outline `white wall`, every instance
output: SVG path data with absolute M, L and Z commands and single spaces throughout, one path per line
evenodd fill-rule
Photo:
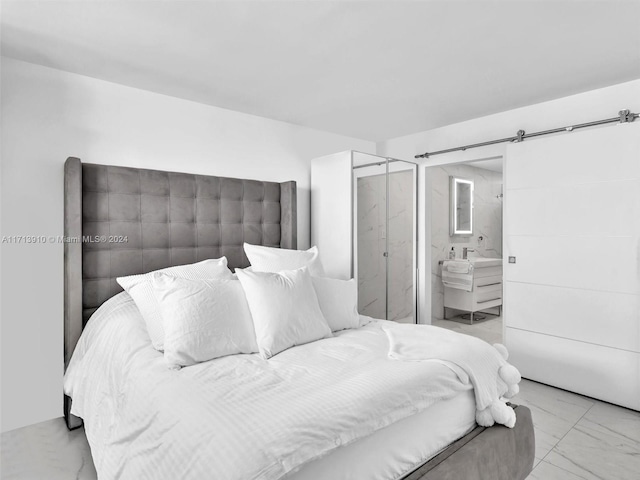
M 607 118 L 616 117 L 619 110 L 628 109 L 636 113 L 640 112 L 640 80 L 620 84 L 550 101 L 471 120 L 378 143 L 376 152 L 380 155 L 415 161 L 414 155 L 453 147 L 513 136 L 522 128 L 529 133 Z M 419 203 L 422 209 L 419 215 L 419 263 L 421 288 L 419 302 L 421 312 L 431 312 L 431 285 L 429 281 L 430 263 L 430 251 L 426 248 L 430 239 L 430 222 L 428 217 L 430 209 L 430 178 L 427 166 L 483 159 L 504 157 L 507 143 L 436 156 L 421 161 Z M 430 323 L 430 318 L 422 317 L 420 323 Z M 540 141 L 542 139 L 530 139 L 525 142 Z
M 63 230 L 63 163 L 68 156 L 76 156 L 87 162 L 276 181 L 296 180 L 298 185 L 298 248 L 308 248 L 310 239 L 310 159 L 348 149 L 375 151 L 373 143 L 156 94 L 10 59 L 2 58 L 2 165 L 1 179 L 2 235 L 61 235 Z M 1 427 L 4 431 L 60 416 L 62 412 L 63 338 L 63 248 L 62 244 L 20 245 L 2 244 L 2 396 Z

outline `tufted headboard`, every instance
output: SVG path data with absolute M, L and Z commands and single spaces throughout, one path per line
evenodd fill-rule
M 243 242 L 260 245 L 293 249 L 297 248 L 296 182 L 279 183 L 90 164 L 84 164 L 77 158 L 68 158 L 65 164 L 64 225 L 64 272 L 65 369 L 88 317 L 104 302 L 122 290 L 115 280 L 120 276 L 143 273 L 166 267 L 191 263 L 210 258 L 227 257 L 230 268 L 247 267 L 249 263 L 243 249 Z

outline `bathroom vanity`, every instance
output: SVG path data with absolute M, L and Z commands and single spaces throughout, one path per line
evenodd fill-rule
M 470 290 L 448 286 L 443 274 L 444 291 L 444 318 L 447 319 L 447 309 L 454 309 L 470 312 L 470 323 L 473 325 L 474 313 L 496 307 L 501 311 L 502 299 L 503 268 L 501 258 L 489 258 L 479 257 L 466 260 L 470 263 L 469 273 L 471 286 Z

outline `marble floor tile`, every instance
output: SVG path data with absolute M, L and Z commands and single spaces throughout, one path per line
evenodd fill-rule
M 449 329 L 454 330 L 458 330 L 462 328 L 462 327 L 461 323 L 455 322 L 453 322 L 450 320 L 439 319 L 433 318 L 431 322 L 431 325 Z
M 635 442 L 640 448 L 640 412 L 635 411 L 595 400 L 595 404 L 584 416 L 578 423 L 578 425 L 583 425 L 599 432 L 617 437 L 622 441 Z
M 69 432 L 62 418 L 58 418 L 30 426 L 2 433 L 1 438 L 1 456 L 0 477 L 4 480 L 33 480 L 37 479 L 56 480 L 96 480 L 97 476 L 83 427 Z
M 577 476 L 560 468 L 542 461 L 536 465 L 531 473 L 526 480 L 583 480 L 583 477 Z
M 399 323 L 414 324 L 415 324 L 415 320 L 413 316 L 409 316 L 402 318 L 394 320 Z
M 640 476 L 640 417 L 640 413 L 598 402 L 553 449 L 543 460 L 549 463 L 573 473 L 581 478 L 599 480 L 637 480 Z
M 520 393 L 514 399 L 514 403 L 522 404 L 557 418 L 561 418 L 566 420 L 573 425 L 581 419 L 598 401 L 581 395 L 536 382 L 526 379 L 522 379 L 520 386 Z M 615 409 L 620 409 L 620 407 L 610 406 Z
M 531 409 L 535 431 L 536 457 L 543 459 L 553 448 L 574 426 L 587 411 L 594 405 L 594 401 L 585 398 L 585 397 L 524 379 L 520 382 L 520 393 L 512 401 L 516 404 L 525 405 Z
M 433 325 L 477 337 L 482 339 L 491 344 L 496 343 L 502 343 L 503 339 L 503 333 L 502 318 L 489 315 L 486 315 L 486 319 L 475 321 L 473 325 L 470 325 L 467 320 L 462 319 L 458 316 L 447 319 L 432 319 L 432 325 Z

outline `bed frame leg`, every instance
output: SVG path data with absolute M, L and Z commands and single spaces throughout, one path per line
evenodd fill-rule
M 66 425 L 69 430 L 73 430 L 78 428 L 82 426 L 83 422 L 81 418 L 74 415 L 70 412 L 71 409 L 72 399 L 66 395 L 64 395 L 64 414 Z

